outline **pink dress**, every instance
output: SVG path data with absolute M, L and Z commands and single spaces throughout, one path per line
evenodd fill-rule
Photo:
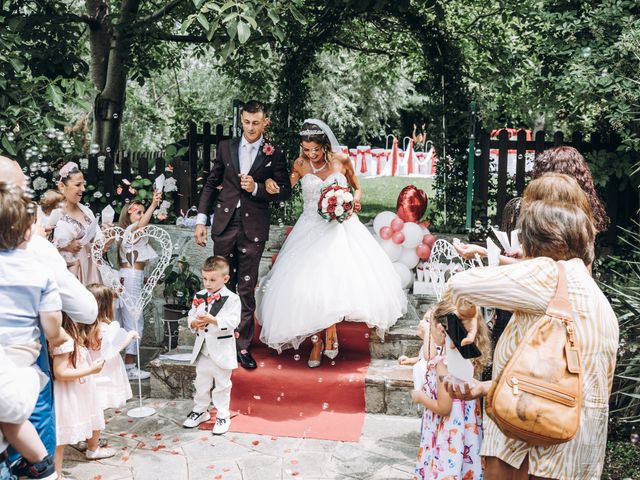
M 120 354 L 106 361 L 102 370 L 97 376 L 98 396 L 103 409 L 123 407 L 128 399 L 132 398 L 132 391 L 127 374 L 124 363 Z M 92 361 L 98 360 L 101 356 L 100 350 L 88 350 Z M 104 322 L 101 322 L 100 329 L 102 337 L 107 326 Z
M 95 430 L 101 430 L 105 428 L 105 422 L 102 408 L 98 399 L 95 375 L 90 375 L 70 381 L 54 380 L 54 400 L 56 420 L 56 441 L 58 445 L 74 444 L 90 438 Z M 91 365 L 88 349 L 78 345 L 76 359 L 76 369 L 84 369 Z M 53 349 L 51 353 L 53 356 L 72 353 L 74 348 L 74 342 L 70 340 L 59 347 Z M 70 367 L 72 367 L 70 357 L 69 359 Z
M 418 460 L 413 478 L 421 480 L 479 480 L 483 478 L 480 455 L 480 449 L 482 438 L 482 429 L 480 407 L 476 400 L 466 401 L 453 399 L 451 413 L 446 418 L 436 414 L 426 408 L 423 415 L 421 440 L 418 455 Z M 425 384 L 423 389 L 430 398 L 437 399 L 437 383 L 436 364 L 443 360 L 443 356 L 437 356 L 429 361 Z

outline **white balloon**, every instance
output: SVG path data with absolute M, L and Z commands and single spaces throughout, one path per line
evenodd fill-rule
M 415 223 L 411 222 L 405 222 L 402 231 L 404 235 L 405 239 L 402 246 L 406 248 L 414 249 L 421 243 L 424 236 L 423 230 L 421 226 Z
M 423 235 L 423 236 L 431 233 L 429 229 L 425 227 L 421 227 Z
M 393 265 L 400 278 L 402 288 L 405 289 L 410 287 L 413 279 L 413 276 L 410 269 L 405 265 L 401 263 L 395 262 Z
M 378 214 L 374 219 L 373 224 L 374 232 L 379 236 L 380 229 L 386 226 L 390 226 L 391 222 L 397 215 L 390 211 L 383 211 Z
M 414 269 L 420 260 L 416 252 L 416 248 L 408 248 L 404 247 L 402 252 L 397 262 L 406 265 L 410 269 Z
M 392 263 L 398 260 L 402 254 L 403 249 L 401 245 L 397 245 L 391 240 L 385 240 L 377 237 L 378 242 L 383 250 L 387 255 Z

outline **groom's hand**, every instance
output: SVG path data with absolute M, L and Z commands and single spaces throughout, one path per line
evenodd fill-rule
M 194 239 L 197 244 L 203 247 L 206 246 L 207 242 L 207 236 L 206 229 L 205 225 L 199 224 L 195 227 L 194 235 Z
M 242 189 L 250 193 L 253 193 L 255 186 L 255 182 L 253 178 L 251 176 L 247 175 L 241 175 L 240 181 Z

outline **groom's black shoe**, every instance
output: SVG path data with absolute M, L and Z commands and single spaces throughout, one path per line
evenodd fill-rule
M 243 354 L 239 350 L 237 353 L 237 359 L 241 366 L 246 369 L 253 369 L 257 368 L 257 364 L 249 351 Z

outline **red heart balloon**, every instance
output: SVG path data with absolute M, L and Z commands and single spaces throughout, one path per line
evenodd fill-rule
M 397 201 L 397 215 L 405 222 L 416 222 L 423 216 L 428 204 L 428 199 L 427 195 L 423 190 L 419 189 L 413 185 L 409 185 L 402 190 L 399 195 Z

